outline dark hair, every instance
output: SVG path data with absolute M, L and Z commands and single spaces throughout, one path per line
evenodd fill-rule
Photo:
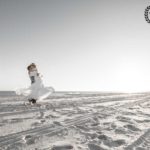
M 27 70 L 30 70 L 31 66 L 35 67 L 36 69 L 36 67 L 35 63 L 31 63 L 27 68 Z

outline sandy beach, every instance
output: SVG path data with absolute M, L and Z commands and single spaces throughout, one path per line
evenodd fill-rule
M 121 93 L 75 92 L 55 92 L 47 99 L 34 105 L 24 105 L 27 101 L 25 97 L 15 95 L 11 93 L 4 93 L 0 92 L 0 149 L 3 150 L 150 150 L 150 93 L 133 93 L 135 94 Z

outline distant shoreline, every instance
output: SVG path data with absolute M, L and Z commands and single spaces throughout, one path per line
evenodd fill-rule
M 83 94 L 131 94 L 129 93 L 133 94 L 136 93 L 134 94 L 139 93 L 150 93 L 150 91 L 140 92 L 121 92 L 117 91 L 119 92 L 113 91 L 115 92 L 111 91 L 55 91 L 55 93 L 60 94 L 68 94 L 66 95 L 70 94 L 68 95 L 73 94 L 73 95 L 76 94 L 74 95 Z M 15 91 L 0 91 L 0 96 L 15 96 L 16 95 Z

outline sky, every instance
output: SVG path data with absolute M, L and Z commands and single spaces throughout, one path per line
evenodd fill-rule
M 17 88 L 31 86 L 26 67 L 32 62 L 36 63 L 39 71 L 43 75 L 43 79 L 45 86 L 51 86 L 57 91 L 124 91 L 122 92 L 150 91 L 150 46 L 149 42 L 150 36 L 150 24 L 145 21 L 144 14 L 145 8 L 150 5 L 149 0 L 64 0 L 0 0 L 0 90 L 13 90 Z

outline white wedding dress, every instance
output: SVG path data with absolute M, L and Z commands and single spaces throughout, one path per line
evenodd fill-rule
M 30 87 L 26 88 L 24 88 L 16 90 L 16 94 L 19 95 L 27 96 L 25 97 L 28 99 L 36 99 L 38 101 L 45 99 L 51 94 L 55 91 L 54 90 L 52 87 L 45 87 L 41 78 L 38 74 L 37 71 L 33 71 L 29 74 L 30 78 L 31 76 L 34 77 L 34 83 L 32 83 Z

